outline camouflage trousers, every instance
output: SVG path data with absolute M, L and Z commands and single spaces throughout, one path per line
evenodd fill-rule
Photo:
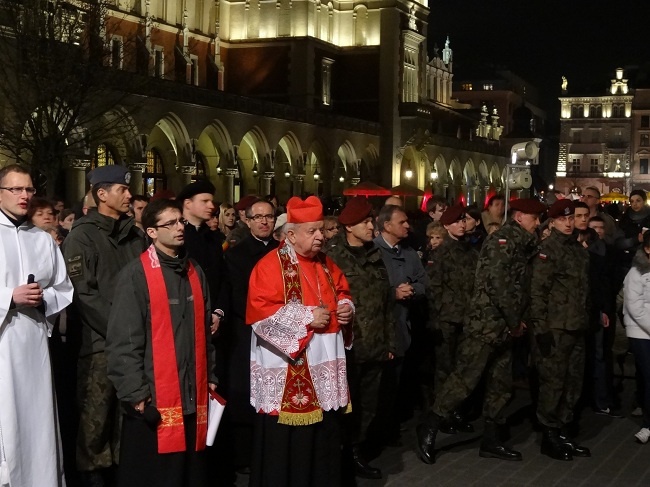
M 583 333 L 561 330 L 551 330 L 555 343 L 550 355 L 543 358 L 535 345 L 534 348 L 534 355 L 539 378 L 539 394 L 537 412 L 537 417 L 541 424 L 548 427 L 557 428 L 570 423 L 573 419 L 573 411 L 581 395 L 583 383 L 585 362 L 585 339 Z
M 434 393 L 440 390 L 456 365 L 458 347 L 463 335 L 463 329 L 462 325 L 448 322 L 439 322 L 437 325 L 437 330 L 435 342 L 435 370 Z
M 501 424 L 505 419 L 501 417 L 502 411 L 510 399 L 512 392 L 512 350 L 510 341 L 498 344 L 489 344 L 471 335 L 466 335 L 460 343 L 458 348 L 456 365 L 436 395 L 436 399 L 432 409 L 434 413 L 442 417 L 447 417 L 461 405 L 463 401 L 469 397 L 485 372 L 486 382 L 486 388 L 483 406 L 483 416 Z
M 105 353 L 101 352 L 80 358 L 78 364 L 77 404 L 79 411 L 79 428 L 77 438 L 76 456 L 77 470 L 82 471 L 91 471 L 109 467 L 118 463 L 119 455 L 119 442 L 121 426 L 121 416 L 115 390 L 107 375 L 107 362 Z

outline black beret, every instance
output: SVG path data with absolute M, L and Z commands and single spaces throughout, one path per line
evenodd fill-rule
M 461 205 L 455 205 L 449 207 L 445 210 L 441 216 L 440 221 L 441 225 L 449 225 L 454 223 L 464 218 L 465 216 L 465 207 Z
M 527 198 L 523 199 L 518 199 L 513 201 L 508 204 L 512 210 L 519 211 L 529 214 L 540 214 L 546 211 L 546 206 L 542 203 L 536 199 L 532 198 Z
M 550 206 L 548 214 L 549 218 L 557 218 L 557 217 L 573 215 L 575 213 L 575 209 L 573 201 L 568 199 L 562 199 L 558 200 Z
M 371 215 L 373 208 L 366 198 L 361 196 L 357 196 L 349 200 L 340 214 L 338 218 L 339 223 L 344 226 L 349 225 L 355 225 L 363 221 Z
M 128 169 L 123 166 L 110 164 L 112 165 L 107 165 L 98 167 L 89 172 L 87 178 L 92 186 L 102 183 L 115 184 L 130 185 L 131 175 Z
M 177 200 L 182 203 L 184 200 L 189 199 L 193 197 L 198 194 L 209 194 L 214 195 L 216 189 L 213 184 L 206 180 L 200 180 L 191 183 L 185 186 L 179 193 L 177 197 Z

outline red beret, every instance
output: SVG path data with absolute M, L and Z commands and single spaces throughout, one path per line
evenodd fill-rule
M 443 225 L 448 225 L 452 224 L 465 217 L 465 210 L 464 206 L 460 205 L 455 205 L 447 208 L 443 213 L 440 218 L 440 223 Z
M 316 196 L 310 196 L 304 200 L 298 197 L 294 196 L 287 203 L 287 223 L 304 223 L 322 221 L 323 219 L 323 209 L 321 201 Z
M 358 196 L 350 199 L 346 204 L 338 218 L 340 224 L 344 226 L 347 225 L 355 225 L 361 222 L 371 215 L 373 208 L 372 206 L 365 197 Z
M 532 198 L 527 198 L 525 199 L 519 199 L 512 201 L 509 205 L 512 210 L 519 211 L 529 214 L 540 214 L 546 211 L 546 206 L 540 202 L 536 199 Z
M 259 197 L 255 195 L 248 195 L 241 198 L 234 206 L 235 211 L 244 211 L 258 201 Z
M 558 200 L 550 206 L 548 214 L 549 218 L 557 218 L 557 217 L 573 215 L 575 211 L 574 204 L 572 200 L 566 199 L 561 199 L 563 200 Z

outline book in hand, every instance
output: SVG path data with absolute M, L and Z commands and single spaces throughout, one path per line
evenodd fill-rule
M 208 419 L 208 426 L 206 442 L 206 446 L 212 446 L 225 408 L 226 400 L 214 391 L 209 390 Z

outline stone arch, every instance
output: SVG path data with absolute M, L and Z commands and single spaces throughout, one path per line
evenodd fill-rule
M 205 158 L 205 176 L 214 184 L 217 189 L 216 195 L 217 201 L 223 201 L 232 202 L 232 197 L 229 193 L 226 183 L 226 177 L 218 177 L 218 167 L 222 172 L 227 168 L 232 156 L 233 145 L 230 133 L 224 124 L 219 120 L 215 119 L 205 127 L 194 144 L 194 149 L 199 152 Z
M 447 199 L 451 202 L 455 202 L 462 193 L 463 179 L 463 172 L 461 168 L 461 165 L 458 159 L 454 158 L 449 165 L 448 175 L 449 177 L 449 181 L 447 189 Z
M 361 181 L 369 181 L 378 182 L 380 173 L 379 168 L 379 151 L 373 144 L 369 144 L 364 151 L 361 160 L 360 175 Z
M 233 162 L 233 167 L 236 171 L 234 185 L 235 201 L 246 195 L 257 194 L 261 196 L 265 196 L 274 192 L 272 186 L 273 180 L 264 176 L 263 174 L 273 170 L 274 162 L 274 158 L 271 154 L 266 136 L 259 126 L 253 126 L 242 138 L 238 146 L 236 161 Z M 257 164 L 257 177 L 254 173 L 254 168 Z
M 495 161 L 492 165 L 490 172 L 490 184 L 494 189 L 496 191 L 501 191 L 502 187 L 501 172 L 497 163 Z
M 398 184 L 406 183 L 417 187 L 421 187 L 420 182 L 423 176 L 422 175 L 421 167 L 420 163 L 422 159 L 422 155 L 418 152 L 414 146 L 410 145 L 403 149 Z M 412 171 L 412 175 L 409 179 L 409 170 Z
M 488 167 L 485 161 L 486 160 L 482 160 L 479 166 L 478 170 L 479 182 L 481 186 L 489 186 L 490 181 L 490 177 Z
M 119 164 L 127 164 L 135 162 L 142 162 L 142 151 L 138 139 L 138 128 L 133 118 L 126 108 L 121 106 L 117 106 L 105 113 L 94 123 L 89 125 L 90 136 L 94 139 L 94 146 L 101 144 L 105 144 L 112 150 L 115 157 L 115 162 Z M 98 136 L 92 135 L 99 132 Z
M 478 190 L 479 188 L 477 171 L 474 163 L 471 158 L 466 161 L 463 173 L 464 178 L 465 194 L 466 199 L 465 203 L 468 205 L 474 203 L 479 199 Z
M 175 113 L 171 112 L 160 119 L 155 125 L 148 136 L 146 150 L 156 149 L 162 160 L 168 187 L 176 193 L 189 182 L 193 171 L 190 140 L 188 132 L 182 120 Z

